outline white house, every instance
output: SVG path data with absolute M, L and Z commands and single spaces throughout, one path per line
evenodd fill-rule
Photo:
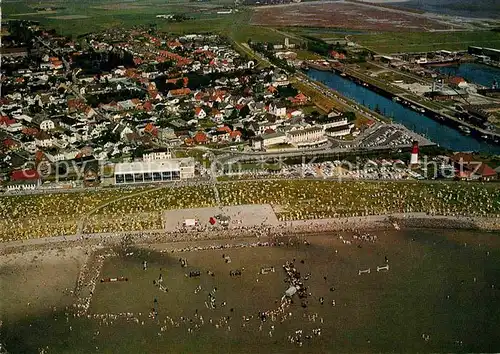
M 354 124 L 347 124 L 345 125 L 341 125 L 332 127 L 325 130 L 325 134 L 328 136 L 332 137 L 336 137 L 348 135 L 350 134 L 352 129 L 354 126 Z
M 37 180 L 29 180 L 21 181 L 9 182 L 7 185 L 7 190 L 8 192 L 19 191 L 34 190 L 39 187 L 41 183 L 39 179 Z
M 53 138 L 44 131 L 41 131 L 35 138 L 35 142 L 36 146 L 44 148 L 48 148 L 53 146 L 54 142 Z
M 52 130 L 55 129 L 55 124 L 52 120 L 48 119 L 43 121 L 40 123 L 40 129 L 44 131 Z
M 18 122 L 8 125 L 1 126 L 5 129 L 5 130 L 11 133 L 15 133 L 21 131 L 24 127 L 25 126 Z
M 117 124 L 113 130 L 112 131 L 113 133 L 117 133 L 120 135 L 120 139 L 123 140 L 125 140 L 126 136 L 129 134 L 133 133 L 133 130 L 129 127 L 125 125 L 121 124 Z
M 172 157 L 172 155 L 170 151 L 168 150 L 166 151 L 155 152 L 144 154 L 143 155 L 143 161 L 147 161 L 164 160 L 171 159 Z
M 206 112 L 200 107 L 196 107 L 195 110 L 195 117 L 198 119 L 204 119 L 206 116 Z
M 289 81 L 287 76 L 286 73 L 282 72 L 278 72 L 273 75 L 271 83 L 274 87 L 282 86 L 286 86 L 290 84 L 290 81 Z
M 217 123 L 221 123 L 224 119 L 224 115 L 219 111 L 215 112 L 215 113 L 213 117 L 213 121 Z
M 275 132 L 277 133 L 266 134 L 260 135 L 262 136 L 257 137 L 252 140 L 252 147 L 256 150 L 260 150 L 273 145 L 283 144 L 288 142 L 287 136 L 284 133 L 280 132 Z
M 286 115 L 286 107 L 284 104 L 284 103 L 279 102 L 277 103 L 271 103 L 269 106 L 269 113 L 276 116 L 281 117 L 287 116 Z

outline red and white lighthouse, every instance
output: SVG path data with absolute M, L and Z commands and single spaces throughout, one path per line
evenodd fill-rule
M 418 156 L 419 152 L 419 148 L 418 141 L 413 141 L 412 151 L 411 152 L 410 165 L 416 165 L 419 163 Z

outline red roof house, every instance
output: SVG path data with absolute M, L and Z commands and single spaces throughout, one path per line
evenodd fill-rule
M 193 138 L 194 142 L 198 144 L 204 144 L 208 143 L 208 139 L 207 135 L 203 132 L 200 131 L 196 133 Z
M 40 177 L 39 173 L 36 170 L 32 169 L 28 169 L 26 170 L 21 170 L 13 171 L 11 174 L 11 180 L 14 181 L 38 180 Z

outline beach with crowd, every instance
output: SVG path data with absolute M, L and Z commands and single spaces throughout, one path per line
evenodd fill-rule
M 174 351 L 191 350 L 201 345 L 208 345 L 208 337 L 216 338 L 221 347 L 229 350 L 231 341 L 238 340 L 249 348 L 262 351 L 332 350 L 332 343 L 346 351 L 360 346 L 369 351 L 401 349 L 405 347 L 387 346 L 388 333 L 409 336 L 412 347 L 425 351 L 484 349 L 453 328 L 453 312 L 460 310 L 468 316 L 474 311 L 473 296 L 487 296 L 494 303 L 500 302 L 499 284 L 489 275 L 500 261 L 499 220 L 495 217 L 407 213 L 280 221 L 277 216 L 281 210 L 269 204 L 167 210 L 162 213 L 163 229 L 153 230 L 61 236 L 54 238 L 7 242 L 0 245 L 0 277 L 3 284 L 13 284 L 3 295 L 10 308 L 2 308 L 4 342 L 12 346 L 15 327 L 29 328 L 34 336 L 41 331 L 40 322 L 47 322 L 72 338 L 76 327 L 91 336 L 95 351 L 121 345 L 119 339 L 104 340 L 125 330 L 135 339 L 151 337 L 150 344 L 134 344 L 134 348 L 158 353 L 156 345 L 171 345 Z M 417 308 L 437 316 L 425 304 L 424 298 L 447 308 L 443 326 L 438 327 L 425 317 L 415 320 L 411 316 L 414 301 L 424 301 Z M 58 348 L 49 346 L 49 337 L 36 341 L 36 349 L 58 352 Z M 358 331 L 359 321 L 366 321 L 363 340 L 347 340 Z M 392 325 L 380 321 L 382 308 L 397 319 Z M 404 334 L 396 323 L 415 321 Z M 406 310 L 395 314 L 389 307 L 398 302 Z M 403 295 L 411 290 L 413 298 L 405 299 Z M 264 350 L 256 343 L 266 343 Z M 457 283 L 451 288 L 442 284 Z M 445 260 L 439 254 L 450 254 Z

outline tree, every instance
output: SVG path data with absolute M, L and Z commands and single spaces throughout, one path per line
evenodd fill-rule
M 144 155 L 145 149 L 143 145 L 139 145 L 133 152 L 133 157 L 136 158 L 142 157 Z
M 348 112 L 344 112 L 344 114 L 343 114 L 345 118 L 347 118 L 348 121 L 351 122 L 356 120 L 356 116 L 354 112 L 350 111 L 346 111 Z
M 234 120 L 238 118 L 238 115 L 239 113 L 237 109 L 233 109 L 229 118 L 231 119 L 229 120 Z
M 245 105 L 240 111 L 239 113 L 240 117 L 245 118 L 250 112 L 250 110 L 248 106 L 249 105 Z

